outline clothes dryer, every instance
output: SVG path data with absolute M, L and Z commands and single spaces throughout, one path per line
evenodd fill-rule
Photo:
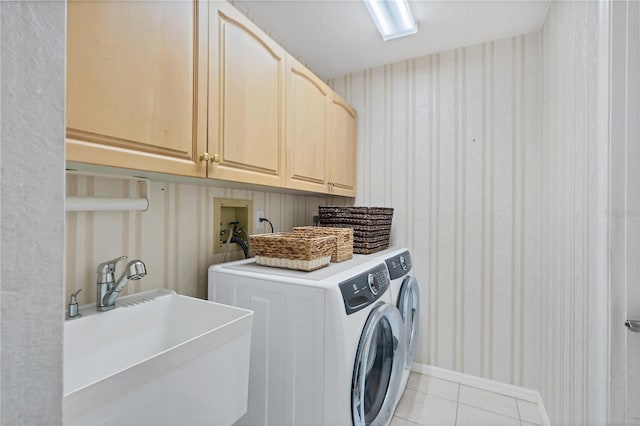
M 383 261 L 356 254 L 352 260 L 335 264 L 314 272 L 304 272 L 258 266 L 252 259 L 214 266 L 209 269 L 209 298 L 214 301 L 254 310 L 254 325 L 252 333 L 248 412 L 237 424 L 320 425 L 389 425 L 400 390 L 406 350 L 404 324 L 396 307 L 391 304 L 388 270 Z
M 420 303 L 420 293 L 419 284 L 416 278 L 410 274 L 412 269 L 412 258 L 409 250 L 405 248 L 398 249 L 389 249 L 379 255 L 379 258 L 384 260 L 388 270 L 390 278 L 390 293 L 392 302 L 398 309 L 402 317 L 405 331 L 406 355 L 401 383 L 401 388 L 394 407 L 397 403 L 402 395 L 409 377 L 413 363 L 419 337 Z

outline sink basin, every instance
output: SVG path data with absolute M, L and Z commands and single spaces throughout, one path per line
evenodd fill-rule
M 83 306 L 80 310 L 82 317 L 64 323 L 64 425 L 217 425 L 232 424 L 246 412 L 247 403 L 250 341 L 253 313 L 247 310 L 180 295 L 165 289 L 156 289 L 119 298 L 113 311 L 97 313 L 94 305 Z

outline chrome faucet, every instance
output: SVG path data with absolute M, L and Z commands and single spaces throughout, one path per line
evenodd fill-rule
M 98 311 L 107 311 L 115 308 L 115 302 L 124 286 L 131 280 L 137 280 L 142 278 L 147 274 L 145 264 L 139 260 L 132 260 L 126 265 L 125 269 L 116 282 L 115 277 L 115 268 L 118 262 L 122 260 L 126 260 L 128 256 L 122 256 L 100 264 L 97 270 L 97 300 L 96 305 Z

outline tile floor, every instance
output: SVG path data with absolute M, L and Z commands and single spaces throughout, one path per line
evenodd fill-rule
M 410 377 L 407 386 L 396 410 L 391 426 L 437 425 L 442 426 L 503 426 L 523 426 L 544 425 L 537 404 L 496 393 L 429 376 L 413 372 Z

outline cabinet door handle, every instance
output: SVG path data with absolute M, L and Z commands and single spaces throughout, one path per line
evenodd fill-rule
M 214 162 L 218 163 L 220 162 L 219 155 L 217 154 L 212 155 L 208 153 L 204 152 L 206 153 L 201 154 L 200 159 L 200 161 L 209 162 Z

